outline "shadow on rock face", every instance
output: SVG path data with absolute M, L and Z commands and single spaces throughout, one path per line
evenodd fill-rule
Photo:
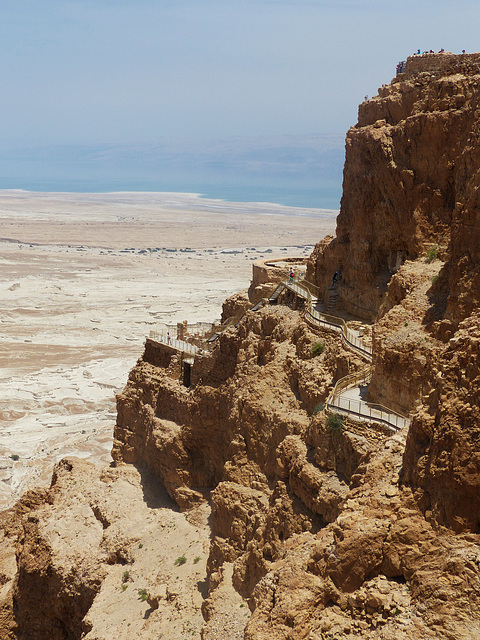
M 179 508 L 175 501 L 170 497 L 161 479 L 150 471 L 146 466 L 134 465 L 141 477 L 141 484 L 146 505 L 151 509 L 166 508 L 179 512 Z

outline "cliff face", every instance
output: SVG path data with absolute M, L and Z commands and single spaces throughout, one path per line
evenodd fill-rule
M 50 491 L 31 493 L 0 519 L 4 540 L 0 557 L 0 635 L 10 640 L 143 638 L 201 636 L 203 640 L 283 640 L 340 638 L 378 640 L 470 640 L 480 636 L 480 474 L 479 415 L 480 361 L 478 173 L 477 95 L 480 91 L 477 56 L 440 55 L 409 58 L 404 73 L 359 108 L 359 123 L 348 132 L 342 205 L 336 236 L 319 242 L 308 263 L 307 276 L 326 292 L 336 271 L 339 306 L 360 318 L 375 319 L 372 327 L 373 359 L 368 399 L 411 414 L 410 429 L 393 435 L 377 425 L 345 419 L 343 426 L 328 420 L 322 406 L 336 381 L 366 364 L 343 345 L 338 333 L 309 327 L 294 294 L 285 291 L 274 306 L 246 312 L 236 326 L 223 331 L 211 350 L 186 358 L 172 346 L 149 340 L 119 399 L 113 454 L 117 467 L 100 471 L 80 461 L 66 460 L 57 465 Z M 245 296 L 234 296 L 224 306 L 223 319 L 236 318 L 248 307 Z M 257 270 L 257 290 L 271 277 Z M 179 513 L 163 492 L 163 486 L 185 514 Z
M 478 253 L 477 194 L 479 163 L 479 107 L 478 56 L 445 56 L 414 57 L 407 60 L 406 71 L 379 90 L 379 95 L 360 105 L 358 123 L 347 132 L 343 193 L 335 240 L 325 250 L 321 245 L 312 253 L 307 272 L 323 290 L 328 286 L 335 271 L 341 271 L 340 296 L 347 310 L 366 319 L 374 319 L 381 307 L 390 277 L 405 260 L 415 260 L 435 244 L 441 251 L 447 248 L 452 236 L 448 308 L 443 313 L 456 324 L 478 303 Z
M 459 532 L 480 532 L 480 358 L 480 316 L 477 309 L 471 317 L 461 323 L 459 329 L 433 366 L 430 377 L 431 385 L 425 398 L 425 403 L 414 418 L 409 434 L 405 455 L 405 480 L 416 488 L 416 497 L 428 518 Z
M 330 335 L 316 336 L 300 318 L 298 314 L 281 305 L 245 315 L 238 328 L 224 333 L 213 352 L 196 359 L 191 370 L 191 386 L 185 387 L 176 354 L 167 346 L 149 341 L 143 357 L 131 373 L 128 385 L 118 399 L 118 416 L 113 455 L 115 460 L 147 465 L 162 477 L 171 496 L 183 507 L 189 507 L 222 481 L 236 481 L 268 492 L 278 477 L 278 448 L 287 437 L 296 436 L 303 438 L 310 428 L 315 407 L 325 401 L 334 381 L 363 364 L 356 356 L 342 348 L 340 338 Z M 321 339 L 326 344 L 325 352 L 319 357 L 312 356 L 312 345 Z M 164 368 L 159 368 L 158 362 L 164 362 Z

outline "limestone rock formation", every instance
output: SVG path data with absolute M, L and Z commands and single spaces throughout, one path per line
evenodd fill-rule
M 115 460 L 145 464 L 161 477 L 171 496 L 185 509 L 223 480 L 231 480 L 265 491 L 277 477 L 277 448 L 287 436 L 305 434 L 316 406 L 325 400 L 334 382 L 352 369 L 359 368 L 362 364 L 358 357 L 344 349 L 339 338 L 334 335 L 324 336 L 327 346 L 321 356 L 313 357 L 312 346 L 318 339 L 296 313 L 282 305 L 246 313 L 237 329 L 224 331 L 213 351 L 196 359 L 191 371 L 191 387 L 184 386 L 173 353 L 170 362 L 165 361 L 165 348 L 150 341 L 142 358 L 131 373 L 129 383 L 118 401 L 118 422 L 113 453 Z
M 51 490 L 31 491 L 10 511 L 3 514 L 2 573 L 4 585 L 1 596 L 0 636 L 6 640 L 15 638 L 35 640 L 77 638 L 96 640 L 166 637 L 178 637 L 183 633 L 200 632 L 203 621 L 200 611 L 202 595 L 196 586 L 204 575 L 208 548 L 208 534 L 205 524 L 208 513 L 198 513 L 190 524 L 158 486 L 153 488 L 148 474 L 126 465 L 101 471 L 91 464 L 74 458 L 62 460 L 55 468 Z M 16 540 L 16 546 L 7 543 Z
M 415 56 L 407 59 L 405 72 L 380 89 L 377 96 L 359 106 L 358 123 L 347 132 L 343 195 L 335 239 L 325 248 L 321 243 L 314 251 L 308 263 L 307 275 L 325 290 L 336 270 L 340 272 L 339 294 L 348 311 L 367 319 L 374 319 L 382 303 L 390 278 L 405 260 L 414 260 L 434 246 L 445 251 L 452 237 L 451 256 L 448 271 L 450 294 L 446 316 L 456 324 L 478 304 L 478 225 L 476 199 L 478 180 L 479 115 L 477 106 L 480 89 L 478 78 L 478 54 L 463 56 L 444 54 L 419 61 Z
M 414 418 L 409 435 L 405 456 L 405 480 L 418 488 L 417 498 L 429 519 L 459 532 L 469 531 L 476 533 L 480 530 L 480 466 L 480 352 L 480 315 L 477 309 L 470 317 L 462 322 L 458 330 L 435 364 L 430 377 L 430 386 L 423 406 Z

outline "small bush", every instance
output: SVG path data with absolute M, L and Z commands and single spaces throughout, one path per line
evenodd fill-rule
M 314 415 L 315 415 L 324 410 L 325 406 L 326 405 L 322 402 L 320 402 L 314 409 L 313 411 Z
M 139 599 L 142 601 L 146 601 L 148 597 L 148 591 L 145 589 L 139 589 L 138 592 Z
M 200 561 L 201 557 L 200 556 L 196 556 L 194 559 L 194 564 L 196 564 Z
M 313 356 L 318 356 L 322 354 L 324 352 L 325 348 L 325 344 L 321 341 L 319 341 L 314 344 L 311 351 Z
M 121 589 L 123 593 L 128 587 L 128 584 L 127 583 L 123 583 L 121 586 Z
M 123 573 L 122 578 L 122 582 L 125 583 L 130 579 L 130 577 L 129 570 L 125 570 Z
M 334 432 L 342 432 L 344 425 L 344 417 L 337 413 L 332 413 L 327 416 L 326 424 L 329 429 Z
M 187 560 L 185 556 L 179 556 L 174 562 L 175 566 L 180 566 L 186 563 L 187 561 Z
M 10 454 L 10 458 L 14 461 L 20 460 L 19 459 L 20 456 L 17 454 L 12 454 L 11 456 Z
M 439 247 L 435 246 L 429 248 L 426 253 L 426 263 L 430 263 L 436 260 L 438 256 L 438 248 Z
M 433 276 L 431 280 L 432 284 L 435 284 L 438 280 L 439 276 L 438 275 L 434 275 L 436 276 Z

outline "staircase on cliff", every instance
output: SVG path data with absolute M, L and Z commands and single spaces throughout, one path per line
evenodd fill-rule
M 330 315 L 334 315 L 337 308 L 338 297 L 339 297 L 338 291 L 335 286 L 331 286 L 328 290 L 328 297 L 326 303 L 325 312 Z

